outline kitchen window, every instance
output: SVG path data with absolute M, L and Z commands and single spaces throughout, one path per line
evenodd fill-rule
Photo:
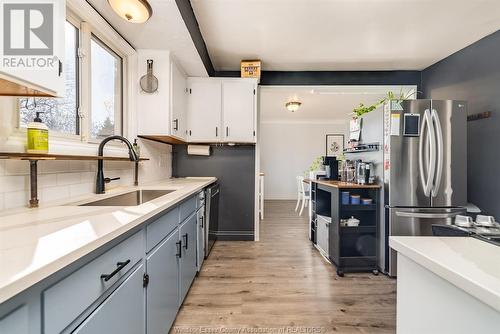
M 101 139 L 111 135 L 122 134 L 122 58 L 119 56 L 96 37 L 92 35 L 91 44 L 91 100 L 90 133 L 92 139 Z
M 40 117 L 50 130 L 50 138 L 55 138 L 59 140 L 79 140 L 84 143 L 94 144 L 111 135 L 124 135 L 126 117 L 123 115 L 126 108 L 124 101 L 124 84 L 127 74 L 128 57 L 133 52 L 123 47 L 123 43 L 112 38 L 101 25 L 94 25 L 68 11 L 65 29 L 65 55 L 63 71 L 65 76 L 65 95 L 61 98 L 17 98 L 18 121 L 17 125 L 20 130 L 25 129 L 28 123 L 33 121 L 37 112 L 42 112 Z M 26 136 L 21 131 L 19 136 Z
M 79 88 L 79 68 L 78 64 L 79 30 L 74 24 L 66 21 L 65 28 L 65 62 L 63 70 L 65 74 L 65 96 L 62 98 L 22 98 L 18 99 L 19 116 L 19 127 L 26 128 L 27 124 L 33 121 L 37 112 L 42 112 L 41 117 L 43 121 L 49 128 L 49 129 L 58 133 L 69 135 L 80 135 L 80 127 L 78 113 L 79 96 L 78 92 Z

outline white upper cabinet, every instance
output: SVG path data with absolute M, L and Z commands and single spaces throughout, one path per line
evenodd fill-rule
M 183 71 L 176 63 L 172 61 L 171 66 L 171 80 L 170 84 L 171 92 L 171 123 L 170 127 L 172 136 L 185 140 L 187 133 L 187 95 L 188 91 L 187 86 L 187 78 Z
M 234 143 L 255 143 L 256 113 L 256 95 L 257 81 L 252 79 L 230 78 L 188 78 L 188 132 L 187 141 L 213 143 L 221 142 Z
M 223 142 L 248 143 L 255 143 L 255 134 L 256 114 L 255 110 L 256 98 L 256 83 L 254 80 L 242 79 L 236 79 L 234 80 L 224 80 L 222 83 L 222 103 L 223 123 L 224 127 L 223 138 Z
M 63 97 L 65 92 L 65 76 L 63 71 L 64 65 L 66 8 L 65 1 L 53 0 L 48 0 L 48 5 L 53 4 L 53 27 L 44 28 L 44 26 L 39 28 L 52 33 L 44 34 L 24 33 L 30 26 L 27 22 L 21 23 L 26 17 L 32 20 L 38 20 L 41 16 L 44 20 L 41 25 L 50 25 L 51 21 L 50 6 L 29 11 L 30 15 L 25 15 L 26 6 L 21 8 L 22 4 L 17 4 L 18 8 L 15 8 L 16 2 L 12 3 L 13 7 L 9 7 L 5 4 L 0 7 L 0 18 L 9 17 L 12 23 L 8 26 L 10 33 L 10 43 L 2 41 L 0 48 L 0 53 L 3 59 L 0 68 L 0 80 L 10 82 L 10 84 L 1 83 L 0 93 L 4 95 L 16 95 L 12 92 L 26 93 L 26 95 L 51 96 Z M 6 30 L 8 22 L 2 22 Z M 34 60 L 35 65 L 31 64 Z
M 220 80 L 216 80 L 208 78 L 188 78 L 188 87 L 189 91 L 188 102 L 188 134 L 187 138 L 188 142 L 204 142 L 208 143 L 221 141 L 221 93 L 222 89 Z

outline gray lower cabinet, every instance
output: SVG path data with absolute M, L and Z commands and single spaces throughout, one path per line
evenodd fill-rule
M 180 296 L 179 305 L 182 303 L 189 289 L 197 271 L 197 216 L 194 212 L 180 227 L 180 234 L 182 246 L 182 254 L 180 264 Z
M 149 278 L 146 294 L 147 322 L 147 334 L 167 334 L 176 316 L 178 310 L 179 290 L 179 263 L 180 259 L 178 255 L 180 250 L 179 231 L 177 229 L 153 251 L 147 256 L 147 271 Z
M 0 334 L 49 334 L 64 333 L 93 334 L 109 333 L 132 334 L 164 334 L 169 332 L 180 306 L 186 295 L 197 272 L 198 217 L 196 210 L 196 196 L 192 196 L 146 224 L 133 234 L 118 244 L 106 245 L 91 259 L 82 259 L 80 264 L 75 263 L 72 267 L 62 271 L 0 305 Z
M 138 334 L 145 333 L 145 320 L 143 279 L 144 271 L 144 265 L 142 263 L 93 313 L 72 333 L 83 334 L 112 333 L 129 334 Z
M 0 319 L 0 333 L 28 334 L 30 328 L 29 324 L 28 305 L 23 305 L 7 315 L 1 318 Z

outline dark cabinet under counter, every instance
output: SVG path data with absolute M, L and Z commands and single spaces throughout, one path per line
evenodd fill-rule
M 318 239 L 322 239 L 317 233 L 328 233 L 328 259 L 336 266 L 338 275 L 342 276 L 348 272 L 372 272 L 378 275 L 378 235 L 379 215 L 380 185 L 361 185 L 329 181 L 319 180 L 312 182 L 311 189 L 312 210 L 311 221 L 311 240 L 315 245 Z M 331 217 L 331 223 L 327 224 L 328 230 L 318 228 L 318 216 Z M 351 195 L 359 196 L 363 199 L 371 199 L 372 204 L 352 204 Z M 352 217 L 360 221 L 359 226 L 345 226 L 341 223 Z M 342 200 L 342 192 L 349 192 L 349 201 Z

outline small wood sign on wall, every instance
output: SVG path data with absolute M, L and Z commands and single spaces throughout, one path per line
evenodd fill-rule
M 241 77 L 244 78 L 257 78 L 260 83 L 261 71 L 261 61 L 259 60 L 242 60 L 241 63 Z

